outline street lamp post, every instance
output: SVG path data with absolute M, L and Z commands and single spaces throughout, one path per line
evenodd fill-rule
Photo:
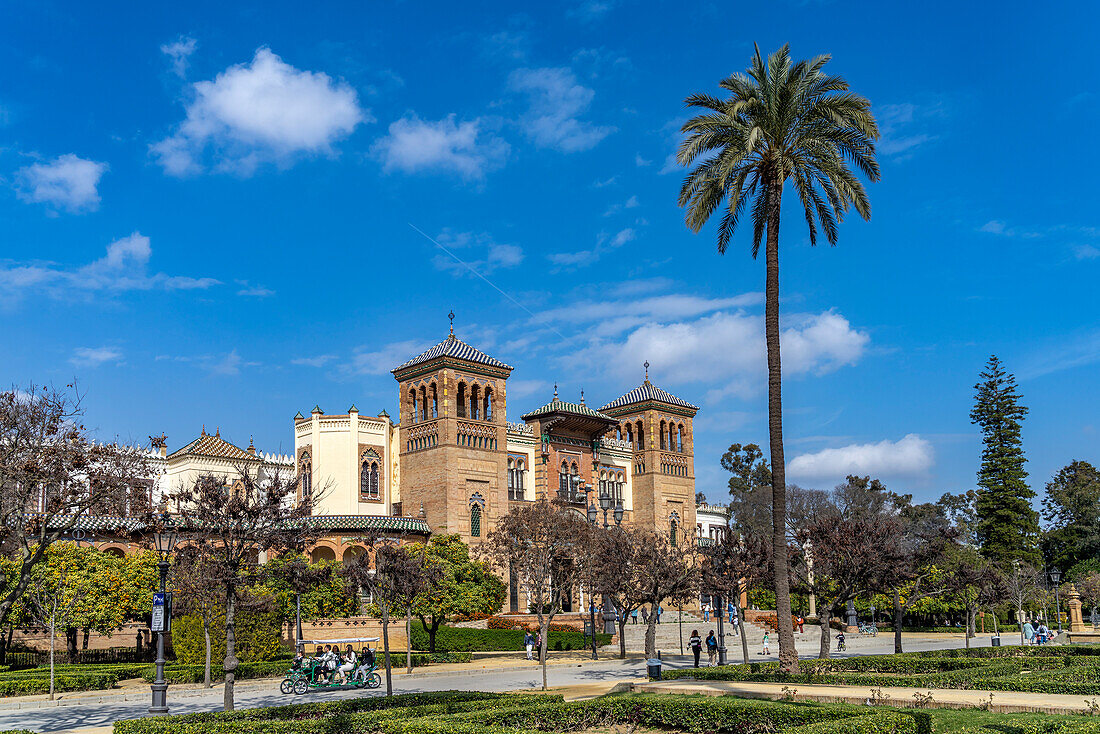
M 875 620 L 876 607 L 872 604 L 870 606 L 870 610 L 872 617 L 872 627 L 877 627 Z
M 1061 576 L 1061 572 L 1058 568 L 1054 567 L 1050 569 L 1048 574 L 1050 581 L 1054 587 L 1056 598 L 1056 612 L 1058 631 L 1059 635 L 1062 632 L 1060 606 L 1059 588 Z
M 718 624 L 718 640 L 719 644 L 718 651 L 718 661 L 719 665 L 727 665 L 727 648 L 725 642 L 724 621 L 725 617 L 724 612 L 724 597 L 717 595 L 717 603 L 713 605 L 717 612 Z
M 154 715 L 164 715 L 168 713 L 166 694 L 168 685 L 164 675 L 165 657 L 165 647 L 164 634 L 169 628 L 170 606 L 165 595 L 169 565 L 169 556 L 176 544 L 176 527 L 166 512 L 160 525 L 153 535 L 154 545 L 159 558 L 158 562 L 160 599 L 163 612 L 159 631 L 157 631 L 157 651 L 155 680 L 152 685 L 152 704 L 147 712 Z

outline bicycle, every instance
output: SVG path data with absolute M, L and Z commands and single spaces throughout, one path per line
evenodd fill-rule
M 859 624 L 859 633 L 864 636 L 869 636 L 876 637 L 878 631 L 877 626 L 873 623 L 869 624 Z

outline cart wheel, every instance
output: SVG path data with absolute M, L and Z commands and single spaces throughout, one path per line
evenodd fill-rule
M 293 683 L 293 689 L 294 693 L 300 695 L 304 694 L 308 692 L 309 686 L 308 682 L 304 679 L 299 679 Z
M 287 678 L 280 683 L 280 692 L 285 695 L 286 694 L 290 694 L 293 690 L 294 683 L 291 679 Z
M 372 689 L 377 688 L 381 686 L 381 678 L 378 673 L 372 672 L 367 678 L 366 683 L 367 687 Z

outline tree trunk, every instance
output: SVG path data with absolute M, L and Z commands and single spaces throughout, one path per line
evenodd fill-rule
M 210 623 L 208 617 L 203 617 L 203 623 L 205 646 L 204 686 L 209 689 L 212 685 L 211 674 L 211 669 L 212 647 L 210 633 Z
M 81 645 L 81 649 L 85 651 L 88 650 L 89 645 L 90 631 L 88 628 L 83 628 L 82 641 Z
M 744 623 L 743 610 L 739 608 L 739 603 L 734 605 L 737 613 L 738 626 L 741 639 L 744 663 L 749 664 L 749 650 Z
M 13 628 L 9 626 L 8 631 L 0 632 L 0 666 L 6 665 L 6 656 L 9 644 L 9 641 Z
M 428 652 L 434 654 L 436 651 L 436 635 L 440 622 L 433 616 L 430 628 L 428 629 L 429 641 Z
M 655 640 L 657 618 L 656 611 L 657 605 L 654 604 L 648 617 L 645 639 L 645 654 L 647 659 L 656 657 Z
M 620 641 L 620 659 L 626 659 L 626 649 L 625 636 L 626 620 L 628 615 L 619 613 L 618 626 Z
M 545 622 L 540 620 L 541 641 L 540 648 L 540 654 L 542 670 L 542 690 L 547 690 L 547 664 L 548 630 L 550 619 L 546 618 Z
M 54 616 L 50 626 L 50 679 L 49 700 L 55 700 L 55 650 L 56 628 L 56 616 Z M 56 611 L 56 599 L 54 603 Z
M 825 609 L 826 613 L 823 619 L 819 616 L 821 635 L 819 650 L 819 659 L 827 659 L 831 657 L 831 628 L 830 623 L 834 610 L 833 605 L 827 605 Z
M 965 631 L 964 635 L 965 641 L 965 648 L 969 649 L 971 645 L 970 644 L 972 623 L 972 612 L 968 607 L 965 611 Z
M 77 661 L 78 635 L 78 628 L 70 626 L 65 628 L 65 633 L 67 653 L 68 662 L 74 665 Z
M 903 652 L 902 643 L 902 627 L 904 615 L 904 611 L 900 596 L 900 588 L 895 588 L 894 593 L 894 650 L 895 654 L 899 654 Z
M 223 662 L 223 668 L 225 672 L 223 707 L 224 711 L 234 711 L 234 687 L 235 673 L 239 662 L 235 655 L 235 614 L 236 592 L 235 587 L 231 582 L 227 592 L 226 617 L 226 656 Z
M 407 650 L 407 673 L 412 674 L 412 654 L 411 650 L 412 646 L 411 641 L 411 621 L 412 617 L 411 610 L 411 606 L 407 607 L 406 624 L 406 628 L 407 642 L 406 646 Z
M 772 171 L 766 240 L 766 280 L 765 327 L 767 348 L 769 433 L 773 499 L 772 516 L 774 584 L 778 625 L 779 660 L 781 669 L 789 674 L 799 672 L 797 651 L 791 626 L 783 621 L 791 619 L 791 607 L 788 569 L 786 515 L 785 462 L 783 442 L 781 385 L 782 377 L 780 345 L 779 298 L 779 225 L 783 180 L 779 171 Z
M 387 696 L 393 696 L 392 683 L 392 676 L 391 661 L 388 631 L 389 617 L 388 606 L 383 602 L 380 606 L 382 614 L 382 633 L 384 649 L 384 661 Z

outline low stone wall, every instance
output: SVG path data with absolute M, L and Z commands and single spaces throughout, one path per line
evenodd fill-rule
M 340 619 L 322 619 L 302 622 L 303 639 L 330 639 L 360 637 L 382 637 L 382 625 L 380 619 L 363 616 L 358 616 Z M 391 618 L 389 626 L 389 642 L 391 651 L 396 649 L 405 650 L 407 646 L 405 618 Z M 293 623 L 291 623 L 289 636 L 286 641 L 293 645 Z M 375 643 L 370 643 L 373 648 L 382 649 L 382 639 Z M 414 617 L 413 624 L 419 624 Z

